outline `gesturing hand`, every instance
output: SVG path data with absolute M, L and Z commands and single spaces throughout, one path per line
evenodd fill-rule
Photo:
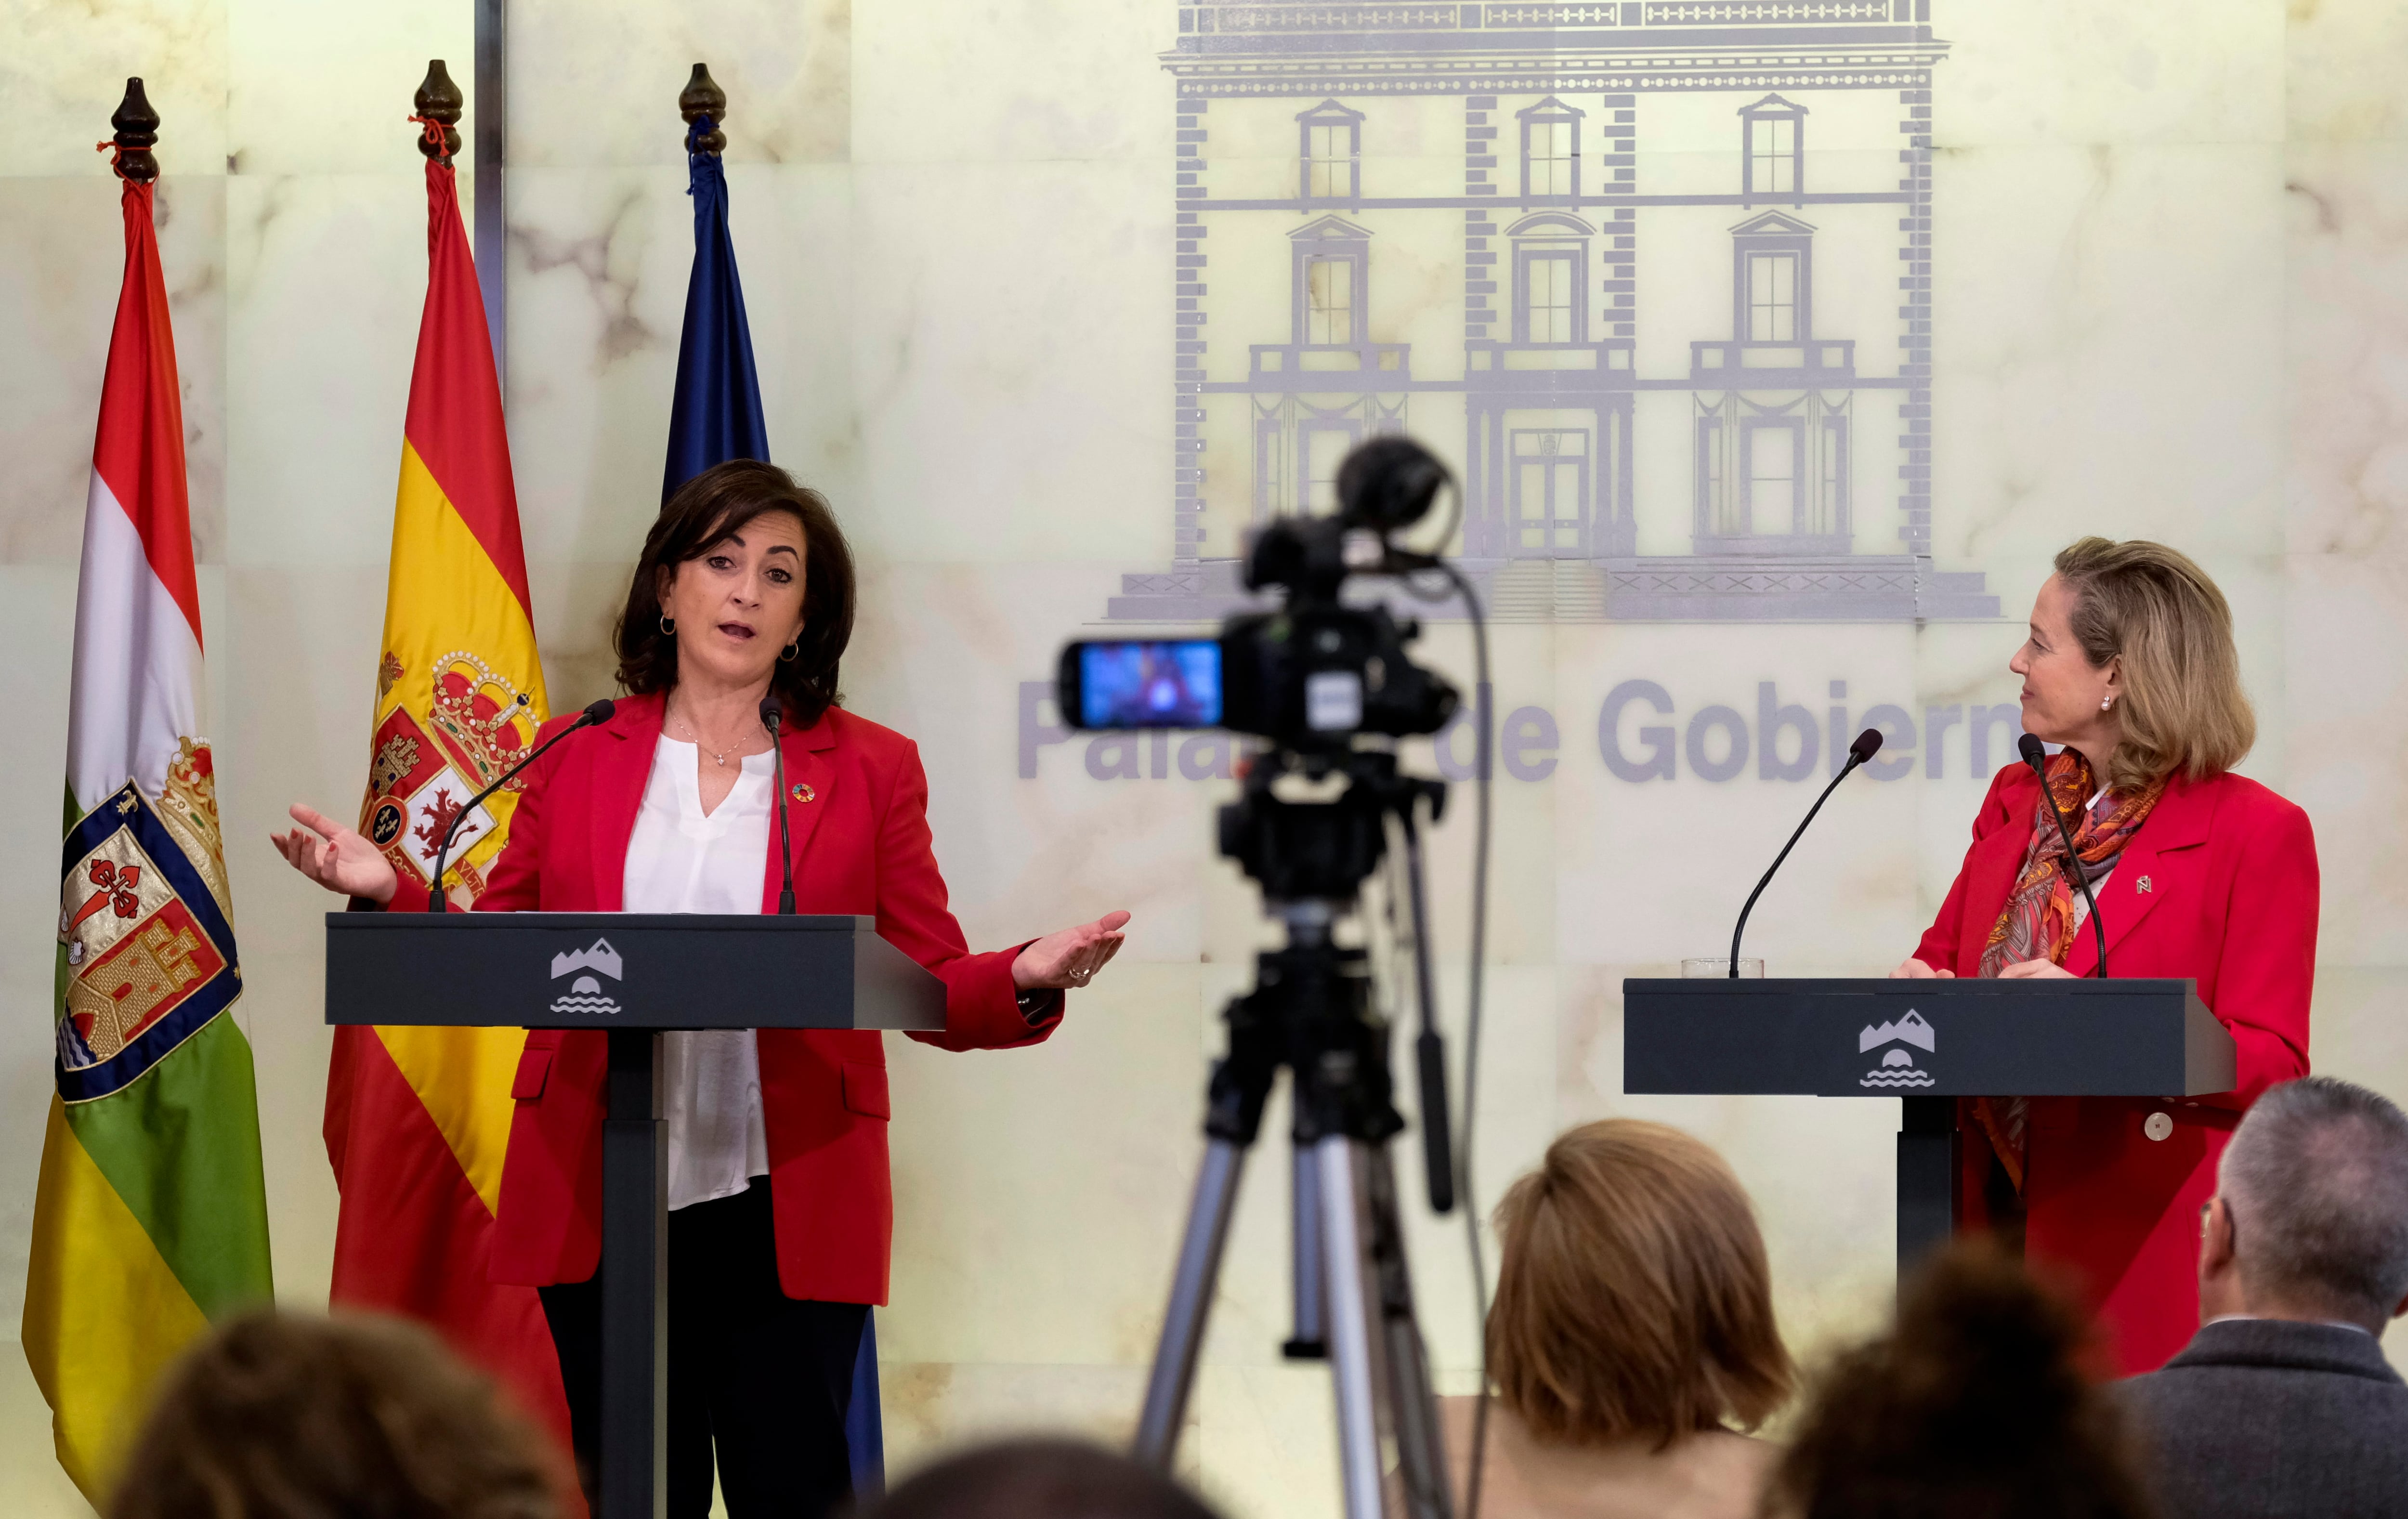
M 1121 947 L 1130 913 L 1117 910 L 1092 923 L 1051 934 L 1027 945 L 1012 964 L 1012 978 L 1018 990 L 1083 988 Z
M 1889 979 L 1954 979 L 1954 971 L 1944 969 L 1936 970 L 1918 958 L 1910 958 L 1889 973 Z
M 393 898 L 397 885 L 393 865 L 366 838 L 305 804 L 295 803 L 289 814 L 303 826 L 283 834 L 270 832 L 271 842 L 295 869 L 331 891 L 386 903 Z

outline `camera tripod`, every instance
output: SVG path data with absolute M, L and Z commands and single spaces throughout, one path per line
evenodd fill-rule
M 1444 799 L 1442 783 L 1398 775 L 1393 753 L 1352 751 L 1334 755 L 1276 752 L 1259 758 L 1240 800 L 1221 811 L 1221 849 L 1265 886 L 1268 912 L 1286 927 L 1286 944 L 1258 955 L 1256 986 L 1225 1010 L 1229 1043 L 1208 1083 L 1207 1148 L 1192 1201 L 1135 1445 L 1139 1458 L 1167 1471 L 1184 1418 L 1246 1155 L 1258 1135 L 1265 1104 L 1281 1068 L 1291 1072 L 1293 1336 L 1283 1348 L 1290 1359 L 1329 1359 L 1334 1384 L 1344 1507 L 1348 1519 L 1449 1519 L 1452 1504 L 1429 1368 L 1414 1311 L 1387 1141 L 1405 1125 L 1393 1105 L 1387 1024 L 1373 1013 L 1366 952 L 1337 945 L 1331 932 L 1384 851 L 1388 817 L 1399 819 L 1406 849 L 1417 977 L 1423 1010 L 1421 1087 L 1433 1207 L 1453 1205 L 1442 1053 L 1428 1016 L 1430 988 L 1416 810 L 1426 799 L 1434 819 Z M 1271 780 L 1291 767 L 1317 777 L 1342 769 L 1351 784 L 1332 802 L 1289 802 L 1271 795 Z

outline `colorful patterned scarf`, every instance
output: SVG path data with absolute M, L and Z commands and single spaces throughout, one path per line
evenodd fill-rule
M 2009 966 L 2040 958 L 2062 967 L 2076 938 L 2075 888 L 2065 867 L 2066 846 L 2050 807 L 2067 816 L 2084 879 L 2094 883 L 2110 871 L 2165 791 L 2163 778 L 2132 794 L 2109 793 L 2084 810 L 2096 781 L 2088 760 L 2074 750 L 2063 750 L 2046 762 L 2046 795 L 2035 804 L 2031 836 L 2016 882 L 1987 938 L 1977 974 L 1996 979 Z M 2019 1193 L 2023 1186 L 2027 1148 L 2028 1102 L 2022 1097 L 1985 1098 L 1975 1100 L 1975 1113 Z

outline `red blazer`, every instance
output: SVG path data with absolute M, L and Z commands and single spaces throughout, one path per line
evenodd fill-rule
M 915 745 L 902 735 L 834 708 L 813 725 L 782 738 L 798 911 L 875 915 L 879 933 L 948 984 L 946 1031 L 909 1036 L 949 1050 L 996 1049 L 1041 1042 L 1059 1021 L 1059 1010 L 1034 1027 L 1019 1010 L 1010 968 L 1018 950 L 971 955 L 948 906 L 926 821 L 927 782 Z M 882 1042 L 878 1031 L 761 1030 L 758 1041 L 781 1285 L 791 1298 L 882 1304 L 887 1298 L 893 1218 L 887 1133 L 890 1108 Z M 607 1036 L 600 1031 L 531 1030 L 513 1087 L 516 1109 L 507 1153 L 490 1273 L 496 1282 L 539 1285 L 589 1279 L 598 1263 Z M 622 911 L 625 855 L 662 728 L 664 699 L 652 695 L 622 698 L 610 722 L 566 740 L 533 767 L 478 910 Z M 764 867 L 763 911 L 774 911 L 781 877 L 774 820 Z M 425 892 L 404 885 L 393 907 L 424 906 Z M 554 718 L 538 737 L 547 738 L 572 719 Z
M 2215 1164 L 2242 1111 L 2271 1085 L 2308 1074 L 2309 1015 L 2319 900 L 2318 870 L 2310 824 L 2302 810 L 2253 781 L 2230 773 L 2200 783 L 2174 779 L 2097 895 L 2113 976 L 2187 978 L 2237 1042 L 2235 1091 L 2200 1097 L 2049 1097 L 2031 1101 L 2026 1190 L 2028 1254 L 2066 1267 L 2099 1314 L 2123 1375 L 2156 1369 L 2196 1332 L 2198 1209 L 2214 1193 Z M 2021 764 L 1999 771 L 1973 826 L 1973 842 L 1939 915 L 1914 953 L 1927 966 L 1971 977 L 2020 869 L 2036 814 L 2040 783 Z M 2085 976 L 2097 967 L 2096 940 L 2086 923 L 2075 939 L 2064 968 Z M 2143 1125 L 2157 1111 L 2172 1118 L 2171 1135 L 2152 1141 Z M 1968 1150 L 1985 1142 L 1969 1131 Z

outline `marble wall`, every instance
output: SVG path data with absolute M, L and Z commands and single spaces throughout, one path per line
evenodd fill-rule
M 1192 519 L 1211 554 L 1245 519 L 1244 441 L 1207 429 L 1225 471 L 1190 519 L 1173 487 L 1180 208 L 1175 5 L 714 0 L 681 7 L 521 0 L 512 5 L 508 402 L 537 619 L 557 706 L 608 694 L 607 614 L 655 500 L 691 236 L 673 99 L 698 57 L 728 90 L 731 196 L 774 452 L 837 502 L 866 574 L 850 705 L 918 737 L 930 767 L 939 854 L 972 942 L 998 944 L 1119 906 L 1137 913 L 1129 949 L 1043 1049 L 958 1057 L 896 1044 L 896 1299 L 881 1315 L 889 1443 L 898 1467 L 972 1432 L 1039 1426 L 1119 1434 L 1133 1418 L 1183 1203 L 1216 1012 L 1265 937 L 1243 882 L 1207 849 L 1219 781 L 1184 780 L 1173 750 L 1092 751 L 1031 695 L 1061 638 L 1101 633 L 1130 579 L 1177 571 Z M 2247 769 L 2311 810 L 2326 878 L 2315 1063 L 2408 1098 L 2408 867 L 2399 840 L 2408 785 L 2408 129 L 2393 81 L 2408 22 L 2380 0 L 1937 4 L 1930 153 L 1929 551 L 1940 571 L 1981 574 L 1998 619 L 1665 623 L 1535 616 L 1495 630 L 1498 715 L 1536 709 L 1517 773 L 1501 776 L 1477 1177 L 1489 1199 L 1568 1122 L 1633 1112 L 1687 1125 L 1731 1155 L 1765 1216 L 1788 1332 L 1809 1353 L 1877 1319 L 1890 1283 L 1890 1104 L 1621 1096 L 1619 981 L 1714 948 L 1746 883 L 1808 799 L 1804 781 L 1620 777 L 1599 749 L 1599 709 L 1625 681 L 1656 681 L 1674 711 L 1621 713 L 1620 754 L 1725 705 L 1761 740 L 1760 685 L 1811 716 L 2012 703 L 2004 662 L 2052 552 L 2082 532 L 2166 538 L 2202 559 L 2234 599 L 2262 738 Z M 264 842 L 293 797 L 341 810 L 359 785 L 403 406 L 423 280 L 420 165 L 403 115 L 430 55 L 471 75 L 466 0 L 387 9 L 272 0 L 1 1 L 0 343 L 0 1326 L 16 1320 L 49 1068 L 50 867 L 87 442 L 119 272 L 115 188 L 90 145 L 134 72 L 162 114 L 163 244 L 183 369 L 212 705 L 262 1097 L 279 1291 L 295 1304 L 323 1301 L 335 1203 L 317 1133 L 324 1068 L 316 896 Z M 1851 781 L 1757 910 L 1750 943 L 1780 973 L 1872 973 L 1900 957 L 1948 884 L 1982 781 L 1963 723 L 1895 780 Z M 1238 1515 L 1335 1513 L 1325 1379 L 1278 1360 L 1286 1311 L 1283 1168 L 1264 1163 L 1243 1202 L 1185 1458 Z M 1379 245 L 1370 337 L 1463 363 L 1464 250 Z M 47 1415 L 13 1346 L 0 1355 L 0 1509 L 35 1515 L 81 1512 L 48 1455 Z M 1413 1212 L 1414 1270 L 1442 1380 L 1469 1386 L 1476 1335 L 1459 1225 Z M 1640 233 L 1636 326 L 1642 365 L 1679 351 L 1729 273 Z M 1234 314 L 1204 329 L 1206 381 L 1244 375 L 1248 344 L 1283 342 L 1285 264 L 1226 258 L 1209 277 Z M 1737 137 L 1641 93 L 1634 163 L 1641 189 L 1726 173 Z M 1434 845 L 1447 1013 L 1459 1028 L 1469 809 L 1455 810 Z M 1859 368 L 1900 376 L 1902 330 L 1860 292 Z M 1865 477 L 1854 553 L 1899 552 L 1889 480 Z M 1285 172 L 1218 101 L 1233 176 Z M 1406 165 L 1455 153 L 1453 107 L 1390 152 Z M 1451 453 L 1466 436 L 1460 400 L 1443 392 L 1412 403 Z M 1469 639 L 1437 623 L 1427 658 L 1469 683 Z M 1687 483 L 1658 468 L 1641 509 L 1680 516 Z M 1915 402 L 1867 392 L 1868 436 Z

